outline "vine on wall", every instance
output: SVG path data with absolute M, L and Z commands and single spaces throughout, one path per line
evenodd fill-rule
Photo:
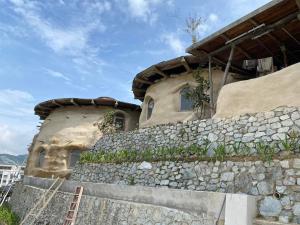
M 117 131 L 117 127 L 115 126 L 114 119 L 115 115 L 115 111 L 111 110 L 113 111 L 109 111 L 104 114 L 104 118 L 103 121 L 99 122 L 98 125 L 99 130 L 104 134 L 108 134 L 115 133 Z

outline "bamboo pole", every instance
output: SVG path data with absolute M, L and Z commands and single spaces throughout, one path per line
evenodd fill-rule
M 214 114 L 214 105 L 213 90 L 213 85 L 212 74 L 211 63 L 212 59 L 211 61 L 211 57 L 210 55 L 208 56 L 209 62 L 209 69 L 208 67 L 209 71 L 208 70 L 209 74 L 209 78 L 210 92 L 210 110 L 211 118 Z
M 236 45 L 232 45 L 231 48 L 230 54 L 228 60 L 224 74 L 223 80 L 222 83 L 222 88 L 226 83 L 226 82 L 228 75 L 232 60 L 234 52 L 235 46 Z

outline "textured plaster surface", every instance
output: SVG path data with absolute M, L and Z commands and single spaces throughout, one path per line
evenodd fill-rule
M 190 120 L 197 118 L 195 112 L 191 111 L 180 112 L 180 92 L 183 88 L 189 86 L 194 88 L 197 84 L 194 79 L 192 73 L 187 73 L 174 77 L 168 78 L 152 85 L 148 88 L 145 95 L 145 99 L 142 108 L 142 114 L 141 112 L 139 127 L 146 127 L 161 124 L 171 123 L 178 122 L 182 122 Z M 214 99 L 216 102 L 217 96 L 221 86 L 221 82 L 223 78 L 223 71 L 215 69 L 212 76 L 213 78 L 213 83 Z M 154 99 L 154 108 L 151 116 L 147 121 L 147 104 L 150 98 Z M 203 69 L 202 75 L 208 80 L 208 71 Z M 227 82 L 230 83 L 236 80 L 230 75 L 228 78 Z M 205 117 L 209 117 L 210 115 L 208 107 L 205 111 Z
M 67 107 L 55 110 L 46 118 L 40 129 L 39 133 L 34 140 L 29 156 L 26 169 L 26 174 L 35 176 L 50 177 L 51 175 L 68 176 L 71 171 L 69 167 L 70 153 L 71 151 L 78 150 L 83 151 L 88 149 L 95 144 L 96 140 L 103 135 L 98 128 L 98 123 L 102 121 L 105 112 L 115 109 L 108 107 L 92 107 Z M 118 112 L 123 112 L 125 116 L 125 131 L 131 130 L 137 127 L 139 113 L 132 111 L 125 111 L 115 110 Z M 45 150 L 45 157 L 44 161 L 40 167 L 36 166 L 41 150 Z
M 288 106 L 300 106 L 300 63 L 298 63 L 269 75 L 254 79 L 229 84 L 223 87 L 220 93 L 217 103 L 217 111 L 214 116 L 219 118 L 236 116 L 248 113 L 253 113 L 269 111 L 279 106 L 285 105 Z

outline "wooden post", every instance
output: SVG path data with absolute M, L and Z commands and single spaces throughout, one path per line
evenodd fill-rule
M 222 80 L 222 84 L 221 88 L 222 87 L 226 84 L 226 82 L 228 75 L 232 60 L 234 52 L 235 46 L 236 45 L 232 45 L 231 48 L 230 54 L 228 60 L 224 74 L 223 81 Z
M 286 52 L 286 48 L 285 45 L 282 45 L 280 48 L 283 55 L 284 66 L 287 67 L 288 67 L 288 61 Z
M 208 74 L 209 78 L 210 92 L 210 110 L 211 118 L 214 114 L 214 105 L 213 86 L 212 73 L 211 64 L 212 58 L 209 54 L 208 58 L 209 62 L 209 65 L 208 70 L 209 68 Z

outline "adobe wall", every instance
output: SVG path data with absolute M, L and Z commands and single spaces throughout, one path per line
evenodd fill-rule
M 51 175 L 68 176 L 71 171 L 69 164 L 70 151 L 75 150 L 79 150 L 83 151 L 88 149 L 95 144 L 96 140 L 103 135 L 98 128 L 98 123 L 102 121 L 105 113 L 112 110 L 123 112 L 125 115 L 125 130 L 127 131 L 135 129 L 138 123 L 139 113 L 134 111 L 128 111 L 116 110 L 110 107 L 100 107 L 102 106 L 95 107 L 91 106 L 83 107 L 74 107 L 70 106 L 70 107 L 59 108 L 54 111 L 46 118 L 41 127 L 39 133 L 35 139 L 28 158 L 26 170 L 26 174 L 29 175 L 45 177 L 51 177 Z M 42 168 L 37 168 L 36 164 L 38 160 L 41 149 L 45 149 L 46 153 L 45 159 Z
M 129 132 L 106 135 L 99 139 L 91 151 L 104 150 L 108 151 L 129 150 L 138 150 L 180 147 L 186 147 L 192 145 L 202 145 L 206 140 L 210 140 L 212 148 L 219 144 L 225 143 L 231 145 L 238 142 L 242 142 L 251 147 L 255 142 L 278 143 L 279 140 L 285 139 L 288 133 L 292 131 L 300 131 L 300 107 L 279 107 L 271 111 L 262 113 L 247 114 L 226 119 L 216 118 L 212 119 L 188 121 L 184 123 L 179 123 L 160 125 L 143 128 Z M 209 155 L 214 154 L 210 150 Z
M 111 164 L 77 164 L 73 173 L 71 179 L 83 182 L 97 182 L 124 185 L 124 184 L 131 185 L 157 187 L 167 187 L 171 189 L 176 189 L 198 191 L 209 191 L 227 193 L 241 193 L 256 196 L 258 200 L 257 205 L 258 211 L 258 215 L 269 218 L 271 217 L 282 222 L 291 222 L 300 223 L 300 159 L 298 155 L 294 159 L 278 160 L 274 160 L 270 162 L 254 161 L 226 161 L 222 162 L 218 161 L 174 162 L 170 161 L 162 162 L 154 162 Z M 239 210 L 236 204 L 234 210 Z
M 300 62 L 274 73 L 258 78 L 225 85 L 220 92 L 220 94 L 217 103 L 217 108 L 215 116 L 219 118 L 236 116 L 245 114 L 246 113 L 254 113 L 268 111 L 283 105 L 292 106 L 300 106 Z
M 139 128 L 147 127 L 155 125 L 171 123 L 178 122 L 184 122 L 190 120 L 197 119 L 196 115 L 194 111 L 190 111 L 180 112 L 180 93 L 181 89 L 187 86 L 193 87 L 197 86 L 192 73 L 184 73 L 186 74 L 181 74 L 175 77 L 171 77 L 160 81 L 152 85 L 147 89 L 144 102 L 142 106 L 142 110 L 139 122 Z M 213 71 L 213 80 L 214 102 L 216 102 L 218 93 L 221 87 L 221 81 L 222 81 L 224 72 L 215 68 Z M 147 119 L 146 115 L 147 107 L 147 103 L 150 97 L 154 100 L 154 107 L 151 118 Z M 208 71 L 204 68 L 202 75 L 208 80 Z M 230 74 L 227 81 L 230 83 L 236 81 Z M 206 117 L 210 117 L 209 109 L 206 109 Z

